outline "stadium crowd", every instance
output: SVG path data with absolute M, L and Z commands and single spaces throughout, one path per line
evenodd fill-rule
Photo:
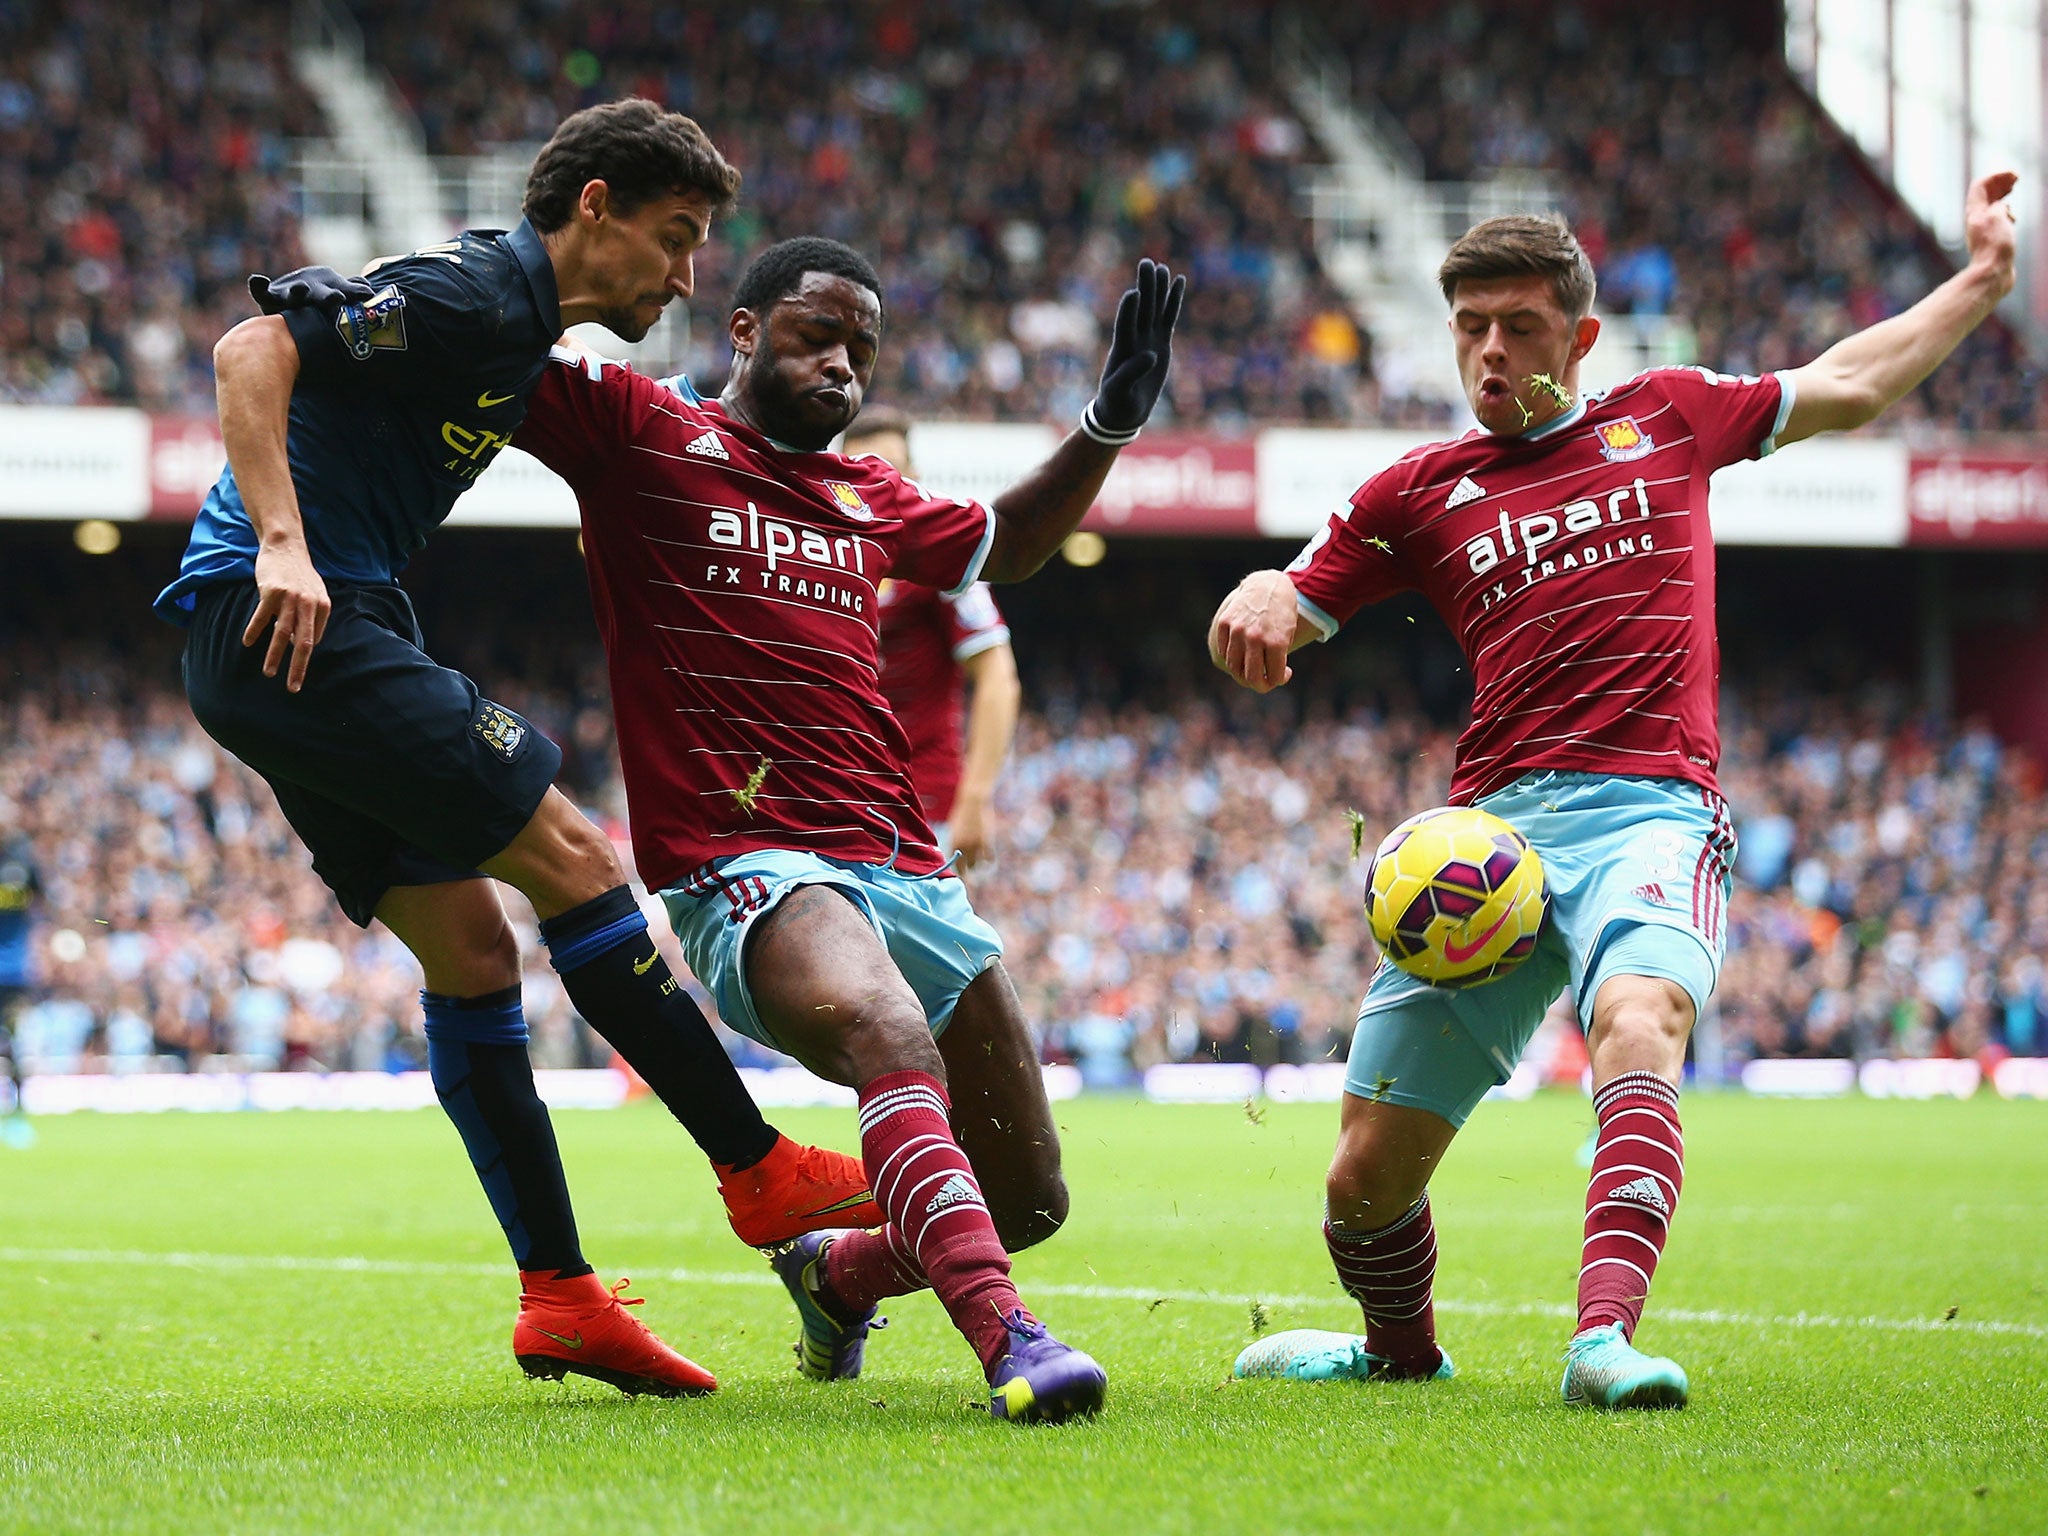
M 1924 231 L 1860 164 L 1844 137 L 1797 84 L 1770 37 L 1742 38 L 1716 6 L 1685 5 L 1645 27 L 1633 13 L 1568 3 L 1535 17 L 1517 0 L 1394 4 L 1328 8 L 1323 19 L 1359 90 L 1381 102 L 1420 152 L 1431 178 L 1458 181 L 1539 174 L 1552 185 L 1599 274 L 1602 305 L 1620 313 L 1670 318 L 1666 357 L 1746 374 L 1805 363 L 1838 338 L 1910 306 L 1949 271 Z M 1971 431 L 2048 429 L 2048 403 L 2009 333 L 1987 327 L 1885 421 L 1890 432 L 1936 425 Z
M 1228 698 L 1106 708 L 1054 687 L 1026 719 L 999 793 L 1000 861 L 971 877 L 977 904 L 1005 935 L 1010 964 L 1048 1060 L 1074 1060 L 1094 1086 L 1120 1086 L 1153 1061 L 1340 1059 L 1374 950 L 1356 910 L 1363 874 L 1347 811 L 1361 813 L 1367 846 L 1396 819 L 1442 798 L 1454 735 L 1411 709 L 1378 714 L 1311 697 L 1304 713 L 1236 710 Z M 56 673 L 0 697 L 0 824 L 13 830 L 39 875 L 37 999 L 19 1022 L 22 1055 L 42 1070 L 171 1070 L 209 1066 L 402 1069 L 423 1060 L 415 962 L 384 930 L 356 931 L 336 910 L 260 782 L 206 741 L 175 694 L 106 654 L 77 653 Z M 1892 694 L 1844 702 L 1813 693 L 1757 694 L 1731 700 L 1726 778 L 1743 842 L 1720 1011 L 1728 1058 L 2048 1052 L 2048 808 L 2034 762 L 1979 732 L 1929 733 Z M 566 786 L 618 831 L 620 805 L 603 696 L 543 688 L 499 692 L 570 748 Z M 606 1051 L 573 1016 L 526 923 L 526 999 L 541 1065 L 600 1064 Z M 728 1036 L 744 1060 L 764 1060 L 755 1046 Z
M 1172 253 L 1197 284 L 1165 410 L 1176 422 L 1229 432 L 1276 421 L 1441 426 L 1444 406 L 1381 395 L 1368 334 L 1322 271 L 1297 194 L 1300 169 L 1318 154 L 1272 75 L 1272 12 L 1211 0 L 1153 8 L 1079 1 L 753 8 L 728 23 L 713 9 L 558 0 L 456 0 L 424 10 L 392 0 L 352 0 L 373 60 L 395 79 L 438 154 L 530 147 L 575 107 L 633 91 L 700 114 L 748 177 L 742 210 L 699 262 L 708 315 L 754 250 L 794 232 L 833 234 L 874 255 L 889 286 L 891 341 L 876 392 L 920 416 L 1071 420 L 1091 390 L 1106 316 L 1136 252 Z M 1907 304 L 1935 281 L 1938 259 L 1915 224 L 1869 182 L 1772 52 L 1732 42 L 1707 7 L 1660 28 L 1606 26 L 1575 5 L 1549 7 L 1547 21 L 1463 0 L 1453 6 L 1337 7 L 1327 19 L 1360 84 L 1388 107 L 1438 178 L 1540 170 L 1561 188 L 1616 309 L 1672 317 L 1669 354 L 1744 370 L 1805 361 L 1833 338 Z M 169 9 L 114 0 L 0 6 L 0 187 L 39 214 L 0 239 L 0 401 L 210 408 L 210 344 L 248 309 L 241 277 L 302 260 L 290 144 L 322 132 L 316 107 L 291 75 L 288 10 L 226 0 Z M 2040 392 L 2004 337 L 1985 337 L 1933 381 L 1903 418 L 1981 430 L 2034 424 Z M 726 367 L 722 326 L 699 323 L 686 358 L 693 375 L 716 383 Z
M 374 1070 L 424 1066 L 417 963 L 387 929 L 358 930 L 341 916 L 262 781 L 204 737 L 178 690 L 138 683 L 134 669 L 107 653 L 73 652 L 47 684 L 7 690 L 0 708 L 0 820 L 38 877 L 36 1001 L 17 1027 L 24 1059 L 110 1069 L 192 1069 L 222 1057 L 242 1066 Z M 526 1000 L 537 1063 L 557 1066 L 598 1064 L 609 1056 L 574 1018 L 528 922 Z M 539 697 L 518 702 L 565 743 L 578 739 L 578 719 Z
M 161 410 L 212 410 L 211 349 L 221 333 L 252 312 L 244 282 L 250 271 L 274 272 L 303 263 L 290 144 L 321 133 L 319 116 L 295 78 L 289 55 L 290 8 L 216 0 L 166 6 L 58 0 L 41 4 L 0 3 L 0 202 L 23 212 L 0 233 L 0 403 L 68 404 L 137 403 Z
M 458 0 L 425 13 L 392 0 L 361 0 L 356 7 L 374 55 L 398 82 L 440 153 L 536 144 L 570 110 L 623 94 L 644 94 L 699 116 L 746 176 L 742 209 L 699 260 L 705 292 L 718 296 L 759 246 L 797 234 L 843 238 L 873 258 L 886 283 L 891 334 L 877 391 L 922 417 L 1073 420 L 1093 390 L 1108 315 L 1138 254 L 1171 252 L 1204 297 L 1182 324 L 1168 406 L 1174 419 L 1231 430 L 1266 421 L 1364 421 L 1374 414 L 1368 341 L 1322 273 L 1293 186 L 1308 140 L 1265 76 L 1271 48 L 1260 11 L 1211 1 L 1145 11 L 1076 1 L 754 8 L 730 21 L 709 8 L 619 7 L 586 0 Z M 710 324 L 689 371 L 703 379 L 724 375 L 724 327 Z
M 1320 271 L 1292 190 L 1310 146 L 1269 76 L 1270 39 L 1259 8 L 1200 0 L 1166 9 L 1092 3 L 755 8 L 723 25 L 706 9 L 597 6 L 589 0 L 457 0 L 428 10 L 357 0 L 366 36 L 442 153 L 533 142 L 575 106 L 632 90 L 702 113 L 748 176 L 744 210 L 706 253 L 702 291 L 714 302 L 753 249 L 798 230 L 834 234 L 874 252 L 888 281 L 892 336 L 878 393 L 921 414 L 1072 418 L 1091 389 L 1106 315 L 1136 250 L 1175 252 L 1198 283 L 1168 402 L 1181 424 L 1406 419 L 1373 390 L 1370 345 Z M 1206 682 L 1163 709 L 1041 688 L 999 796 L 1006 848 L 973 888 L 1000 929 L 1046 1053 L 1109 1085 L 1161 1059 L 1312 1060 L 1340 1054 L 1373 950 L 1359 920 L 1349 809 L 1375 833 L 1442 795 L 1452 747 L 1443 700 L 1246 712 Z M 1705 8 L 1682 27 L 1606 28 L 1561 5 L 1543 29 L 1498 26 L 1504 5 L 1335 8 L 1335 41 L 1443 178 L 1536 169 L 1560 185 L 1614 307 L 1673 318 L 1689 352 L 1738 369 L 1793 363 L 1919 296 L 1937 275 L 1922 233 L 1875 191 L 1775 56 L 1721 34 Z M 260 783 L 204 740 L 175 692 L 123 650 L 67 649 L 62 666 L 0 644 L 0 851 L 36 868 L 39 999 L 21 1025 L 23 1054 L 47 1065 L 400 1067 L 422 1060 L 414 963 L 391 936 L 341 919 Z M 0 236 L 0 401 L 211 408 L 210 344 L 248 309 L 243 274 L 299 261 L 289 143 L 322 130 L 291 69 L 286 11 L 226 0 L 166 9 L 105 0 L 0 4 L 0 187 L 35 214 Z M 1720 1011 L 1729 1056 L 2048 1052 L 2048 811 L 2033 762 L 1976 731 L 1930 732 L 1895 697 L 1759 692 L 1731 700 L 1725 775 L 1744 841 Z M 566 746 L 565 785 L 617 828 L 622 815 L 600 667 L 450 656 L 482 677 L 546 678 L 499 694 Z M 2034 380 L 1990 337 L 1933 378 L 1907 416 L 1971 429 L 2048 425 Z M 528 926 L 527 1008 L 543 1065 L 598 1062 L 604 1050 L 576 1021 Z

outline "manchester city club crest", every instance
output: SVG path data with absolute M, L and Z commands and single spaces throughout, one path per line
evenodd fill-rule
M 489 701 L 480 701 L 478 712 L 472 723 L 472 729 L 487 746 L 507 761 L 512 761 L 526 738 L 528 727 L 521 719 L 503 707 Z
M 1593 430 L 1601 455 L 1611 462 L 1623 462 L 1642 458 L 1655 449 L 1654 439 L 1640 427 L 1634 418 L 1630 416 L 1601 424 Z

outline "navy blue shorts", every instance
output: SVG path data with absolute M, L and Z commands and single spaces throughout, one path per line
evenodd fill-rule
M 266 642 L 244 648 L 241 637 L 259 600 L 254 582 L 224 582 L 198 590 L 183 660 L 184 682 L 194 714 L 212 738 L 269 782 L 285 815 L 313 855 L 313 866 L 352 920 L 366 926 L 388 888 L 476 878 L 479 865 L 505 850 L 534 815 L 560 768 L 561 750 L 519 715 L 482 697 L 471 680 L 426 656 L 411 602 L 396 585 L 330 586 L 330 621 L 298 694 L 261 671 Z

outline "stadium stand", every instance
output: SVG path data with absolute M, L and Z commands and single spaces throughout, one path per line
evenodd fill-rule
M 20 1024 L 20 1048 L 30 1062 L 112 1069 L 240 1066 L 377 1069 L 423 1066 L 416 962 L 385 929 L 355 930 L 316 879 L 266 786 L 197 731 L 179 689 L 142 681 L 110 651 L 79 648 L 45 684 L 8 689 L 0 714 L 10 748 L 0 759 L 0 823 L 24 836 L 42 888 L 42 999 Z M 529 926 L 526 949 L 537 961 L 524 980 L 537 1060 L 543 1065 L 584 1065 L 595 1059 Z M 537 696 L 522 702 L 572 739 L 575 725 Z
M 1769 32 L 1746 37 L 1718 7 L 1686 6 L 1645 27 L 1624 11 L 1566 5 L 1549 8 L 1548 25 L 1529 26 L 1530 7 L 1508 0 L 1332 7 L 1323 21 L 1352 65 L 1354 85 L 1383 103 L 1421 153 L 1432 178 L 1457 181 L 1534 172 L 1550 178 L 1600 275 L 1601 303 L 1617 313 L 1674 317 L 1685 333 L 1672 339 L 1672 355 L 1738 373 L 1804 364 L 1835 340 L 1912 304 L 1952 269 L 1917 222 L 1797 84 Z M 1889 433 L 1937 424 L 1969 431 L 2034 429 L 2043 425 L 2038 380 L 2005 330 L 1987 327 L 1884 424 Z
M 1007 938 L 1011 967 L 1048 1059 L 1075 1062 L 1093 1085 L 1118 1085 L 1158 1060 L 1311 1061 L 1343 1053 L 1358 995 L 1376 957 L 1356 906 L 1363 877 L 1345 811 L 1361 812 L 1370 839 L 1444 793 L 1459 699 L 1426 681 L 1449 666 L 1401 613 L 1311 660 L 1289 694 L 1254 701 L 1205 669 L 1198 622 L 1235 563 L 1208 557 L 1192 562 L 1140 559 L 1115 573 L 1049 573 L 1011 604 L 1031 710 L 1000 789 L 1001 864 L 973 877 L 976 901 Z M 175 687 L 175 636 L 142 615 L 151 562 L 36 559 L 37 590 L 22 624 L 0 641 L 0 824 L 26 832 L 40 879 L 44 999 L 23 1023 L 23 1053 L 44 1069 L 400 1068 L 420 1061 L 416 965 L 387 933 L 356 931 L 336 911 L 262 785 L 197 731 Z M 1896 686 L 1773 683 L 1729 695 L 1725 776 L 1744 844 L 1720 1009 L 1726 1057 L 2048 1054 L 2048 807 L 2035 761 L 1978 730 L 1930 727 Z M 422 615 L 459 661 L 568 748 L 565 786 L 622 834 L 604 678 L 575 582 L 562 582 L 563 536 L 474 535 L 421 572 Z M 526 991 L 541 1065 L 595 1064 L 605 1051 L 575 1020 L 528 931 Z M 103 644 L 68 643 L 54 654 L 44 634 L 77 631 L 79 567 L 130 615 Z M 481 592 L 499 594 L 504 617 L 474 624 Z M 744 1061 L 765 1059 L 731 1036 Z
M 891 337 L 878 392 L 918 414 L 981 419 L 1072 419 L 1092 392 L 1101 339 L 1096 316 L 1108 314 L 1137 254 L 1172 252 L 1204 294 L 1177 341 L 1171 412 L 1180 422 L 1359 421 L 1371 415 L 1369 344 L 1321 273 L 1291 183 L 1307 140 L 1262 72 L 1271 48 L 1258 12 L 1210 2 L 1147 13 L 1079 3 L 757 9 L 730 25 L 711 12 L 467 0 L 431 11 L 369 0 L 357 7 L 372 52 L 400 84 L 438 153 L 463 153 L 542 140 L 566 111 L 624 93 L 642 93 L 698 115 L 747 176 L 743 210 L 702 259 L 707 317 L 753 250 L 776 239 L 815 232 L 846 240 L 874 258 L 890 289 Z M 722 347 L 692 371 L 723 375 L 722 326 L 710 325 L 706 343 Z
M 706 253 L 700 311 L 715 314 L 746 256 L 769 240 L 815 228 L 875 251 L 891 284 L 892 340 L 878 394 L 923 414 L 1031 420 L 1077 414 L 1099 356 L 1096 326 L 1138 249 L 1186 258 L 1199 287 L 1172 388 L 1176 421 L 1223 431 L 1284 421 L 1432 423 L 1423 407 L 1376 398 L 1369 341 L 1318 269 L 1292 178 L 1314 152 L 1271 79 L 1258 10 L 1207 1 L 1143 10 L 1086 4 L 762 9 L 714 26 L 711 12 L 464 0 L 426 10 L 361 0 L 364 33 L 444 154 L 532 142 L 583 102 L 635 90 L 702 114 L 749 174 L 744 211 Z M 1339 1053 L 1373 952 L 1358 917 L 1347 807 L 1376 829 L 1441 798 L 1460 698 L 1440 633 L 1352 651 L 1280 707 L 1250 704 L 1204 670 L 1196 637 L 1217 594 L 1123 572 L 1117 598 L 1152 621 L 1122 656 L 1031 657 L 1072 615 L 1019 621 L 1031 715 L 1001 794 L 1008 849 L 976 896 L 1002 930 L 1046 1052 L 1105 1084 L 1167 1059 L 1312 1060 Z M 153 569 L 126 591 L 52 588 L 0 620 L 0 827 L 25 838 L 40 877 L 45 996 L 23 1028 L 24 1054 L 52 1066 L 403 1066 L 421 1059 L 414 963 L 387 934 L 360 935 L 335 913 L 261 786 L 200 736 L 176 692 L 173 637 L 143 617 Z M 1676 316 L 1705 358 L 1740 369 L 1791 363 L 1918 296 L 1940 270 L 1923 232 L 1864 173 L 1775 57 L 1705 21 L 1663 31 L 1589 26 L 1564 7 L 1539 48 L 1467 4 L 1371 8 L 1371 29 L 1340 31 L 1345 54 L 1443 178 L 1537 167 L 1561 185 L 1617 308 Z M 1729 1056 L 2048 1053 L 2048 814 L 2035 761 L 1975 728 L 1920 719 L 1897 690 L 1781 684 L 1731 695 L 1725 773 L 1745 842 L 1720 1014 Z M 302 260 L 289 175 L 291 141 L 323 130 L 292 74 L 282 11 L 224 0 L 183 7 L 0 4 L 0 187 L 37 214 L 0 237 L 0 401 L 211 410 L 210 344 L 248 309 L 242 276 Z M 565 786 L 617 826 L 621 812 L 602 674 L 584 626 L 453 634 L 446 652 L 566 746 Z M 1974 430 L 2039 424 L 2036 381 L 2000 338 L 1935 377 L 1910 422 Z M 526 990 L 542 1065 L 600 1059 L 543 963 Z M 521 585 L 576 595 L 553 554 L 488 561 L 497 612 L 532 613 Z M 76 615 L 116 608 L 134 631 L 84 638 Z
M 318 116 L 294 81 L 288 49 L 289 8 L 219 0 L 167 7 L 63 0 L 49 4 L 0 4 L 0 200 L 26 213 L 0 234 L 0 402 L 43 404 L 141 403 L 159 409 L 212 409 L 211 348 L 222 332 L 252 311 L 243 282 L 251 270 L 279 271 L 303 262 L 290 166 L 290 141 L 319 134 Z
M 471 0 L 430 9 L 362 0 L 349 7 L 438 153 L 460 155 L 535 144 L 565 111 L 632 91 L 699 113 L 749 176 L 743 210 L 703 259 L 700 313 L 714 316 L 748 255 L 789 233 L 826 232 L 872 252 L 891 287 L 892 341 L 877 393 L 925 417 L 1069 420 L 1092 389 L 1099 327 L 1136 252 L 1174 253 L 1198 285 L 1168 402 L 1174 421 L 1229 431 L 1282 421 L 1442 426 L 1443 407 L 1378 395 L 1370 336 L 1320 269 L 1296 181 L 1317 153 L 1271 75 L 1271 12 L 1205 0 L 1164 11 L 1087 4 L 757 9 L 729 27 L 704 10 Z M 1616 28 L 1559 6 L 1547 33 L 1493 25 L 1500 8 L 1467 4 L 1337 9 L 1328 19 L 1359 83 L 1389 109 L 1439 178 L 1540 169 L 1562 186 L 1617 311 L 1675 316 L 1690 335 L 1673 348 L 1737 371 L 1793 363 L 1926 291 L 1942 262 L 1923 231 L 1865 170 L 1768 49 L 1736 38 L 1705 9 L 1678 28 Z M 291 142 L 321 134 L 317 110 L 292 80 L 287 11 L 224 0 L 178 10 L 71 0 L 53 7 L 0 6 L 0 185 L 42 214 L 0 242 L 0 401 L 209 407 L 211 342 L 247 310 L 240 277 L 301 261 Z M 1893 422 L 1979 430 L 2033 425 L 2039 392 L 2007 333 L 1981 338 Z M 721 326 L 700 324 L 693 372 L 714 382 L 725 368 Z

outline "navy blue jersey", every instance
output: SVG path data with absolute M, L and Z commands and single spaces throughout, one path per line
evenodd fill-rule
M 30 919 L 40 888 L 36 867 L 23 846 L 15 846 L 0 852 L 0 988 L 18 988 L 27 986 L 31 980 L 30 937 Z
M 312 564 L 328 582 L 390 583 L 516 430 L 562 326 L 553 268 L 537 233 L 524 221 L 513 232 L 469 231 L 446 243 L 377 263 L 365 274 L 378 292 L 331 318 L 315 308 L 286 311 L 284 318 L 300 350 L 300 372 L 290 408 L 287 448 Z M 199 513 L 177 579 L 156 599 L 155 611 L 176 624 L 188 622 L 196 589 L 211 582 L 252 580 L 258 540 L 230 467 L 224 470 Z

